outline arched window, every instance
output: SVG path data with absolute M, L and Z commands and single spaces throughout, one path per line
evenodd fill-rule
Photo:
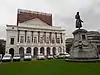
M 14 49 L 12 48 L 9 49 L 9 54 L 13 55 L 12 56 L 13 58 L 14 54 Z
M 53 52 L 53 55 L 56 55 L 56 48 L 54 47 L 52 48 Z
M 40 49 L 40 53 L 44 54 L 44 47 L 41 47 Z
M 47 55 L 50 55 L 50 47 L 47 47 Z
M 26 53 L 30 53 L 31 55 L 31 47 L 28 47 L 26 51 Z
M 39 48 L 35 47 L 33 52 L 35 53 L 33 53 L 35 57 L 36 56 L 38 55 L 38 49 Z
M 19 48 L 19 53 L 21 58 L 24 57 L 24 48 L 22 47 Z

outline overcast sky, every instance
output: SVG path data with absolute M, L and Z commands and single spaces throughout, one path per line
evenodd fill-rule
M 66 29 L 66 34 L 68 37 L 72 37 L 72 33 L 75 29 L 75 20 L 74 18 L 77 11 L 79 11 L 82 19 L 84 21 L 83 28 L 90 30 L 96 30 L 100 31 L 100 0 L 1 0 L 0 3 L 0 11 L 1 9 L 0 14 L 0 38 L 2 38 L 6 39 L 6 24 L 14 24 L 15 26 L 17 17 L 16 14 L 17 16 L 17 10 L 18 8 L 23 9 L 36 10 L 34 11 L 48 12 L 52 13 L 53 17 L 53 25 L 55 26 L 59 26 L 65 29 Z

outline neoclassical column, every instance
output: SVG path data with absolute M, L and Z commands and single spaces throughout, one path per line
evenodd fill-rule
M 44 47 L 44 54 L 46 57 L 47 53 L 47 49 L 46 51 L 47 47 Z
M 53 51 L 51 46 L 50 49 L 50 54 L 53 55 Z
M 33 57 L 33 53 L 34 47 L 31 47 L 31 54 Z
M 24 47 L 24 54 L 26 54 L 26 51 L 27 47 Z
M 38 47 L 38 55 L 40 55 L 40 47 Z

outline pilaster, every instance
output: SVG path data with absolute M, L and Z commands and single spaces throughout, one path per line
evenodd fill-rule
M 31 55 L 33 56 L 34 51 L 34 47 L 31 47 Z
M 38 47 L 38 55 L 40 55 L 40 47 Z
M 26 51 L 27 47 L 24 47 L 24 54 L 26 54 Z
M 50 49 L 50 54 L 53 55 L 53 51 L 51 46 Z

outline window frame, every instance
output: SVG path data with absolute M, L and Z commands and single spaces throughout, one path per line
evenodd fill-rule
M 10 44 L 13 45 L 14 45 L 14 37 L 11 37 L 10 40 Z

